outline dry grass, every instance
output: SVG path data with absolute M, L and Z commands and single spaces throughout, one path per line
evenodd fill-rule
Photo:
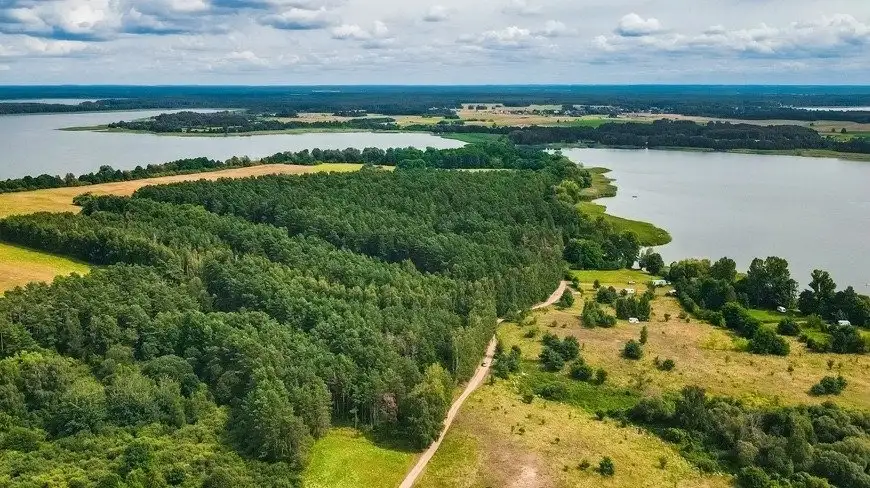
M 0 218 L 12 215 L 40 212 L 78 212 L 79 208 L 72 204 L 73 197 L 88 192 L 98 195 L 110 194 L 124 196 L 130 195 L 142 186 L 201 180 L 215 180 L 221 178 L 236 178 L 274 174 L 300 174 L 318 172 L 347 172 L 360 170 L 360 164 L 325 164 L 314 166 L 272 164 L 185 175 L 180 175 L 68 188 L 61 188 L 12 193 L 0 194 Z
M 535 399 L 532 404 L 522 403 L 510 382 L 500 381 L 493 385 L 482 386 L 467 402 L 439 450 L 417 484 L 419 488 L 452 487 L 591 487 L 729 487 L 728 477 L 701 474 L 679 455 L 673 448 L 654 436 L 634 427 L 621 428 L 613 421 L 596 421 L 590 412 L 567 405 Z M 612 478 L 600 476 L 594 469 L 605 455 L 613 458 L 617 474 Z M 592 465 L 583 471 L 577 466 L 585 459 Z M 660 459 L 664 460 L 664 468 L 660 467 Z
M 745 342 L 725 330 L 694 320 L 688 323 L 677 318 L 681 310 L 675 299 L 661 296 L 653 302 L 653 320 L 648 324 L 649 342 L 644 348 L 644 358 L 639 361 L 628 361 L 620 357 L 620 350 L 629 339 L 638 339 L 641 326 L 620 321 L 614 329 L 590 329 L 582 327 L 579 318 L 583 300 L 579 298 L 573 309 L 564 311 L 551 309 L 537 315 L 537 325 L 542 332 L 549 331 L 560 336 L 575 335 L 583 346 L 583 356 L 592 366 L 605 368 L 611 374 L 608 381 L 618 386 L 634 387 L 641 378 L 646 385 L 646 393 L 651 394 L 666 391 L 675 391 L 686 385 L 700 385 L 714 394 L 740 398 L 751 404 L 760 405 L 817 403 L 829 399 L 846 406 L 870 408 L 870 356 L 810 353 L 803 344 L 791 339 L 791 354 L 786 357 L 759 355 L 743 352 L 741 345 Z M 628 280 L 634 277 L 639 292 L 645 289 L 638 276 L 622 272 L 583 272 L 582 285 L 586 297 L 591 299 L 594 295 L 591 284 L 597 275 L 603 286 L 625 287 Z M 841 396 L 819 398 L 808 395 L 808 390 L 824 376 L 841 373 L 850 383 Z M 535 358 L 540 351 L 538 340 L 524 338 L 522 328 L 506 324 L 503 329 L 507 346 L 518 342 L 526 358 Z M 675 360 L 677 369 L 670 373 L 657 371 L 653 362 L 655 357 Z M 834 360 L 833 370 L 828 370 L 828 360 Z M 670 315 L 669 321 L 664 320 L 666 314 Z
M 89 271 L 89 267 L 85 264 L 65 258 L 16 246 L 0 243 L 0 293 L 33 281 L 51 281 L 56 276 L 74 273 L 84 274 Z

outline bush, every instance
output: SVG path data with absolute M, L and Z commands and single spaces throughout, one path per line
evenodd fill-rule
M 826 376 L 810 389 L 810 393 L 815 396 L 830 395 L 839 395 L 844 390 L 847 385 L 847 381 L 841 376 L 834 377 L 832 376 Z
M 764 327 L 760 327 L 755 333 L 749 343 L 749 351 L 758 354 L 770 354 L 782 356 L 787 356 L 790 351 L 790 345 L 786 340 L 779 336 L 771 329 Z
M 761 326 L 761 322 L 751 316 L 747 310 L 739 304 L 735 302 L 729 302 L 723 308 L 721 312 L 724 319 L 725 326 L 730 329 L 735 331 L 743 337 L 752 338 Z
M 640 343 L 632 339 L 625 344 L 622 354 L 624 358 L 634 360 L 638 360 L 642 358 L 643 354 L 642 347 Z
M 589 328 L 600 327 L 609 328 L 616 325 L 616 317 L 613 316 L 607 313 L 599 303 L 594 301 L 586 301 L 581 317 L 584 326 Z
M 640 342 L 643 346 L 647 343 L 648 339 L 648 330 L 647 326 L 643 326 L 640 333 Z
M 544 369 L 548 371 L 555 372 L 561 371 L 565 364 L 565 360 L 561 354 L 557 350 L 550 346 L 545 346 L 539 356 L 539 359 Z
M 780 321 L 777 327 L 777 333 L 782 335 L 791 336 L 798 336 L 800 332 L 800 328 L 796 321 L 789 317 L 790 318 L 785 318 Z
M 566 290 L 562 295 L 559 300 L 557 306 L 561 308 L 569 308 L 574 305 L 575 299 L 572 290 Z
M 675 368 L 675 361 L 671 359 L 666 359 L 662 362 L 657 356 L 654 362 L 657 368 L 661 371 L 670 372 Z
M 592 367 L 587 364 L 581 358 L 571 365 L 570 370 L 570 377 L 575 380 L 580 381 L 590 381 L 593 377 L 593 371 Z
M 630 419 L 636 422 L 647 424 L 660 424 L 669 422 L 673 416 L 675 409 L 674 404 L 660 397 L 653 397 L 640 400 L 636 405 L 629 410 L 628 414 Z
M 611 458 L 606 456 L 600 461 L 598 471 L 603 476 L 610 477 L 614 476 L 615 472 L 615 466 Z
M 606 288 L 599 288 L 596 297 L 596 302 L 603 304 L 613 305 L 619 297 L 619 296 L 615 288 L 611 287 Z
M 600 368 L 596 370 L 594 382 L 597 385 L 601 385 L 605 383 L 608 377 L 608 375 L 607 371 L 602 368 Z
M 567 393 L 567 390 L 564 384 L 557 382 L 551 382 L 553 383 L 548 383 L 540 387 L 537 393 L 543 398 L 556 401 L 564 399 Z
M 772 482 L 769 476 L 762 470 L 754 466 L 750 466 L 742 469 L 738 475 L 736 482 L 736 486 L 740 488 L 774 488 Z

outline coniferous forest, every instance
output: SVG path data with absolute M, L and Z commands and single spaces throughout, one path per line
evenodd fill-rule
M 80 196 L 81 214 L 37 214 L 0 220 L 0 239 L 78 258 L 99 266 L 89 275 L 58 278 L 53 284 L 33 284 L 11 291 L 0 302 L 0 483 L 5 486 L 296 486 L 313 441 L 334 424 L 354 425 L 392 443 L 422 449 L 438 435 L 456 383 L 470 377 L 495 329 L 497 316 L 516 314 L 549 295 L 564 275 L 563 244 L 573 238 L 597 242 L 618 260 L 637 257 L 637 245 L 603 224 L 587 221 L 556 189 L 560 184 L 589 185 L 589 173 L 555 155 L 503 146 L 484 146 L 470 149 L 480 160 L 467 166 L 536 168 L 516 171 L 444 171 L 431 168 L 456 166 L 457 151 L 429 151 L 397 163 L 395 172 L 366 167 L 358 173 L 225 180 L 143 188 L 133 198 Z

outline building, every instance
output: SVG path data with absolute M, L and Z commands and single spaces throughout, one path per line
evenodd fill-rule
M 848 320 L 839 320 L 838 323 L 839 326 L 850 326 L 852 325 L 850 321 Z
M 780 313 L 787 313 L 787 309 L 785 307 L 779 306 L 776 310 Z
M 636 294 L 636 290 L 631 288 L 626 288 L 621 291 L 626 295 L 634 295 Z
M 630 319 L 629 317 L 629 323 L 632 324 L 639 324 L 640 322 L 638 318 L 631 317 Z
M 670 283 L 666 280 L 653 280 L 652 282 L 653 286 L 658 287 L 662 287 L 670 285 Z

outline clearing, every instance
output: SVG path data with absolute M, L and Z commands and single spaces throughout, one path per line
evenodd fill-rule
M 84 274 L 89 273 L 90 267 L 83 263 L 66 258 L 0 242 L 0 293 L 19 286 L 23 286 L 32 281 L 50 281 L 57 276 L 75 273 Z
M 315 443 L 311 451 L 310 462 L 303 473 L 303 479 L 306 487 L 317 488 L 394 487 L 399 484 L 416 459 L 417 454 L 380 446 L 355 429 L 347 427 L 332 428 L 326 435 Z

